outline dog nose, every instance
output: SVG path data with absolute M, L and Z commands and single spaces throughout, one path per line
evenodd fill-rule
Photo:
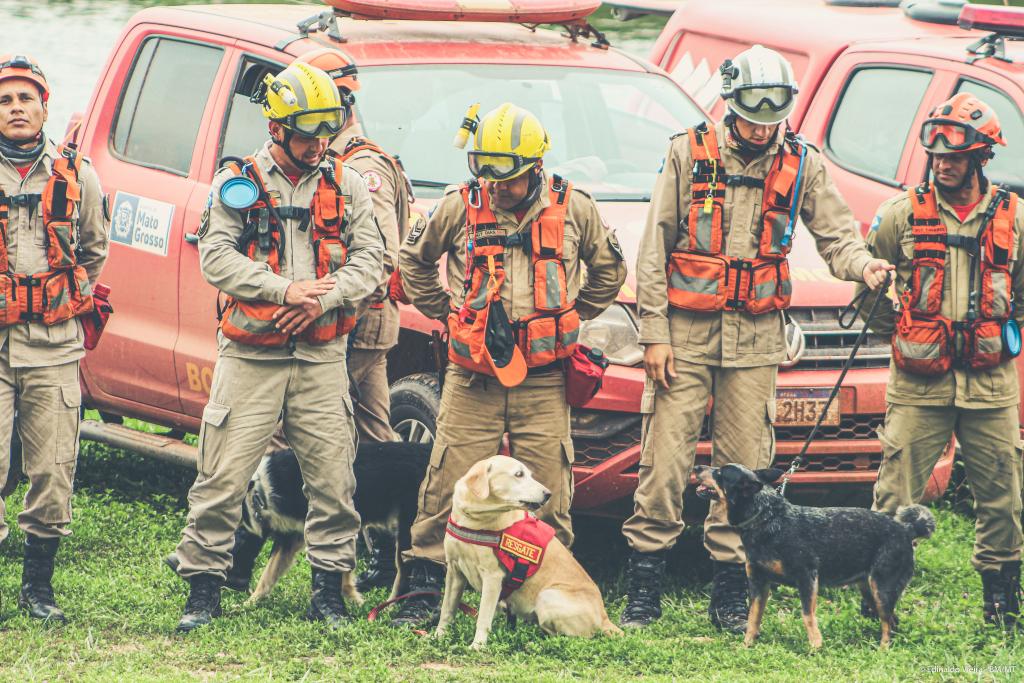
M 545 487 L 543 494 L 543 503 L 545 503 L 550 499 L 552 494 L 550 490 L 547 490 Z

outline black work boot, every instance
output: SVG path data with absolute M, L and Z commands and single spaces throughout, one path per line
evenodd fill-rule
M 642 553 L 634 550 L 630 556 L 627 579 L 627 604 L 621 615 L 620 624 L 623 628 L 638 628 L 643 627 L 660 618 L 662 614 L 660 603 L 666 560 L 664 551 L 649 553 Z
M 221 615 L 221 589 L 223 582 L 216 574 L 202 573 L 189 577 L 190 591 L 183 615 L 177 627 L 177 632 L 186 633 L 205 625 L 209 624 L 212 619 Z
M 357 589 L 361 592 L 383 587 L 392 588 L 397 572 L 395 565 L 396 545 L 396 539 L 390 532 L 382 530 L 370 531 L 371 540 L 369 558 L 366 570 L 358 575 L 356 583 Z
M 404 600 L 400 603 L 400 607 L 391 619 L 391 626 L 423 628 L 436 624 L 440 615 L 441 592 L 445 581 L 445 567 L 424 559 L 416 559 L 408 562 L 406 568 L 408 575 L 408 594 L 424 593 Z
M 28 534 L 25 540 L 22 582 L 18 603 L 32 618 L 65 624 L 67 620 L 63 612 L 56 604 L 52 584 L 55 557 L 59 544 L 60 538 L 42 538 Z
M 305 617 L 312 621 L 324 621 L 333 627 L 342 625 L 349 620 L 349 615 L 343 600 L 341 591 L 342 581 L 342 573 L 320 569 L 313 567 L 312 572 L 312 589 L 310 606 Z
M 713 625 L 720 629 L 736 633 L 745 633 L 749 608 L 748 601 L 748 581 L 744 565 L 740 563 L 716 562 L 714 563 L 714 576 L 708 613 Z
M 1021 592 L 1020 577 L 1021 561 L 1003 563 L 999 571 L 991 570 L 983 571 L 981 575 L 984 593 L 984 617 L 986 622 L 1006 628 L 1012 628 L 1019 625 L 1020 601 Z
M 232 565 L 226 574 L 225 587 L 246 594 L 249 590 L 255 563 L 266 541 L 263 537 L 253 534 L 240 526 L 236 531 L 234 537 L 235 541 L 232 551 Z

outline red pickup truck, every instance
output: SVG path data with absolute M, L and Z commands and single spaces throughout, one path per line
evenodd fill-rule
M 303 52 L 327 44 L 344 50 L 359 62 L 363 83 L 357 107 L 369 135 L 403 159 L 417 192 L 417 210 L 426 213 L 447 184 L 466 179 L 465 155 L 449 146 L 452 133 L 468 103 L 513 100 L 535 111 L 550 129 L 554 145 L 547 163 L 592 192 L 606 221 L 616 230 L 632 267 L 649 197 L 669 136 L 701 120 L 704 112 L 664 70 L 610 47 L 582 18 L 564 22 L 558 31 L 525 28 L 529 15 L 508 17 L 518 23 L 424 21 L 423 10 L 437 18 L 456 18 L 462 10 L 457 0 L 423 0 L 415 21 L 398 18 L 364 20 L 319 6 L 225 5 L 146 9 L 131 19 L 115 48 L 74 135 L 96 167 L 112 200 L 112 245 L 103 279 L 113 286 L 116 312 L 101 344 L 82 364 L 82 382 L 87 404 L 100 410 L 104 421 L 85 423 L 82 436 L 188 465 L 194 450 L 179 439 L 184 431 L 196 431 L 209 390 L 215 356 L 215 291 L 201 279 L 193 235 L 219 158 L 250 152 L 266 137 L 265 121 L 247 99 L 255 82 Z M 631 509 L 639 457 L 640 397 L 643 386 L 631 277 L 614 306 L 582 330 L 581 340 L 604 349 L 612 362 L 602 391 L 573 417 L 577 512 L 622 516 Z M 838 327 L 837 314 L 850 297 L 850 286 L 831 279 L 806 233 L 793 249 L 794 314 L 805 331 L 807 351 L 796 365 L 780 373 L 776 426 L 779 464 L 787 465 L 806 437 L 855 335 Z M 809 465 L 791 480 L 794 498 L 867 503 L 881 454 L 874 432 L 882 420 L 888 360 L 887 340 L 870 337 L 809 455 Z M 405 307 L 400 341 L 390 358 L 394 426 L 404 438 L 431 441 L 438 400 L 435 369 L 429 334 L 435 324 Z M 689 3 L 666 28 L 657 62 L 671 72 L 689 44 L 669 32 L 686 10 L 715 7 L 717 3 Z M 715 17 L 723 35 L 758 35 L 756 20 L 723 12 Z M 138 418 L 175 430 L 164 437 L 136 432 L 119 424 L 121 415 Z M 951 456 L 939 465 L 927 496 L 940 496 L 948 480 Z M 558 4 L 557 0 L 520 0 L 516 6 L 541 10 Z M 698 445 L 698 459 L 710 457 L 707 434 Z

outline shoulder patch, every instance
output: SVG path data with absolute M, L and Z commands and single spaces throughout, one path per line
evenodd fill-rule
M 413 224 L 405 243 L 412 245 L 418 242 L 424 231 L 427 224 L 426 220 L 421 217 Z
M 202 214 L 201 213 L 200 224 L 197 233 L 197 237 L 201 239 L 209 231 L 210 216 L 213 200 L 213 190 L 211 189 Z
M 881 214 L 876 214 L 873 219 L 871 225 L 870 223 L 869 232 L 876 232 L 879 228 L 882 218 Z
M 383 183 L 381 176 L 376 172 L 371 170 L 363 173 L 362 176 L 368 191 L 372 193 L 378 191 L 381 187 Z

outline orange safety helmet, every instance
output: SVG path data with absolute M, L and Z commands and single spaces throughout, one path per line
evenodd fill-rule
M 940 104 L 931 111 L 928 118 L 922 125 L 920 138 L 923 146 L 932 153 L 943 154 L 962 152 L 990 147 L 996 144 L 1006 145 L 997 115 L 991 107 L 970 93 L 963 92 Z
M 48 84 L 42 70 L 34 60 L 24 55 L 6 54 L 0 57 L 0 81 L 15 78 L 20 78 L 31 81 L 40 89 L 42 101 L 47 103 L 50 92 Z
M 347 54 L 332 48 L 321 48 L 306 53 L 297 58 L 295 62 L 303 62 L 325 71 L 332 79 L 344 96 L 359 90 L 360 86 L 358 79 L 358 69 L 354 61 Z

